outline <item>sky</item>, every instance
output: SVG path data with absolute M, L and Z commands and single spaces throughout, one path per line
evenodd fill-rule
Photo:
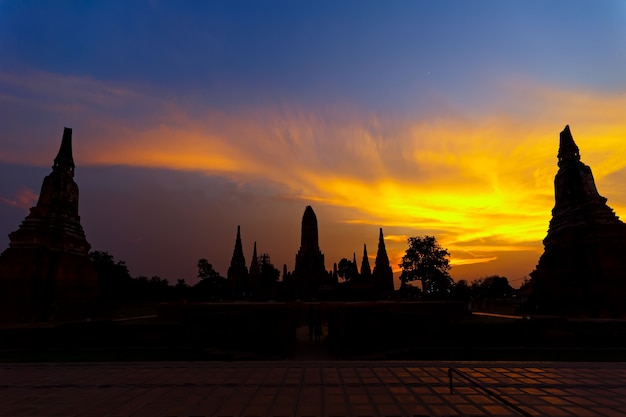
M 396 273 L 409 236 L 433 235 L 450 253 L 452 278 L 470 280 L 498 274 L 517 287 L 538 263 L 554 203 L 553 187 L 560 131 L 569 123 L 583 161 L 592 168 L 598 189 L 619 216 L 626 216 L 626 7 L 625 1 L 333 1 L 28 1 L 0 0 L 0 251 L 8 247 L 8 233 L 14 231 L 37 200 L 42 181 L 56 156 L 64 127 L 72 127 L 81 221 L 93 250 L 104 250 L 126 263 L 132 274 L 196 282 L 197 260 L 204 257 L 226 276 L 239 224 L 248 264 L 254 243 L 281 271 L 283 263 L 292 271 L 300 241 L 300 222 L 306 206 L 311 204 L 318 217 L 320 246 L 329 269 L 343 257 L 361 259 L 365 243 L 373 265 L 380 226 L 384 231 L 389 256 Z

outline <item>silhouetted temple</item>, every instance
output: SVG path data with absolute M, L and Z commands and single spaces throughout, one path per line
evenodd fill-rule
M 367 253 L 366 244 L 364 244 L 364 248 L 363 257 L 361 265 L 361 269 L 360 273 L 362 281 L 368 282 L 371 278 L 371 270 L 369 262 Z
M 574 141 L 568 125 L 560 134 L 560 145 L 558 153 L 558 171 L 555 178 L 555 203 L 547 235 L 543 242 L 545 250 L 539 261 L 535 271 L 531 272 L 533 287 L 532 302 L 541 312 L 563 314 L 613 316 L 626 314 L 626 226 L 606 203 L 607 199 L 599 195 L 590 167 L 581 162 L 578 148 Z
M 78 215 L 79 191 L 74 179 L 75 166 L 72 153 L 72 130 L 65 127 L 60 148 L 52 166 L 52 171 L 43 181 L 38 201 L 16 231 L 9 234 L 10 245 L 0 256 L 0 307 L 3 321 L 32 321 L 81 316 L 88 314 L 98 296 L 98 281 L 96 269 L 89 257 L 90 245 L 87 241 Z
M 379 293 L 389 293 L 394 292 L 393 273 L 386 250 L 382 228 L 380 228 L 378 247 L 374 268 L 372 273 L 372 277 L 375 290 Z
M 249 281 L 248 286 L 250 291 L 253 291 L 256 287 L 258 283 L 259 278 L 261 274 L 261 268 L 258 260 L 256 242 L 255 240 L 253 248 L 253 252 L 250 266 L 249 271 L 249 275 L 248 279 Z
M 295 287 L 296 294 L 301 298 L 307 299 L 315 295 L 318 288 L 328 280 L 328 274 L 325 269 L 324 256 L 319 247 L 317 218 L 311 206 L 307 206 L 303 215 L 302 221 L 301 238 L 301 245 L 300 249 L 296 255 L 295 265 L 295 269 L 293 273 L 293 280 Z
M 230 265 L 227 272 L 227 279 L 232 289 L 236 294 L 240 294 L 245 291 L 246 291 L 248 283 L 248 270 L 246 266 L 245 259 L 242 246 L 240 230 L 240 226 L 238 225 L 235 245 Z

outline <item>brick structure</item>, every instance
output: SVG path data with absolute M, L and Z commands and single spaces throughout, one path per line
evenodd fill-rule
M 532 289 L 531 304 L 540 312 L 565 315 L 622 316 L 626 313 L 626 226 L 606 203 L 607 199 L 598 193 L 590 167 L 581 162 L 579 151 L 568 126 L 560 134 L 560 147 L 558 153 L 558 171 L 555 178 L 555 203 L 547 235 L 543 242 L 545 250 L 531 276 L 533 285 Z
M 295 266 L 293 277 L 296 293 L 299 298 L 306 299 L 314 297 L 319 287 L 325 284 L 330 284 L 331 278 L 325 269 L 324 256 L 319 247 L 317 218 L 311 206 L 307 206 L 303 215 L 302 221 L 301 238 L 301 245 L 300 249 L 296 255 Z
M 9 247 L 0 256 L 0 321 L 37 321 L 55 319 L 77 318 L 90 315 L 98 296 L 98 282 L 96 269 L 89 257 L 90 245 L 87 241 L 78 214 L 79 191 L 74 179 L 74 163 L 72 153 L 72 130 L 65 127 L 61 145 L 50 174 L 43 181 L 38 202 L 30 211 L 17 230 L 9 234 Z

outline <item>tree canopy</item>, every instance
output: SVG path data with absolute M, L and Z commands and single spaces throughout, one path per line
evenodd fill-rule
M 447 297 L 453 284 L 453 281 L 448 272 L 450 270 L 449 259 L 450 254 L 447 250 L 441 247 L 434 236 L 418 236 L 416 237 L 409 237 L 407 242 L 409 246 L 399 265 L 402 270 L 400 278 L 401 282 L 401 289 L 406 289 L 407 283 L 413 281 L 421 281 L 424 296 L 432 298 Z
M 356 265 L 351 261 L 346 258 L 342 258 L 337 265 L 337 275 L 341 278 L 345 280 L 345 282 L 352 282 L 358 280 L 358 271 Z

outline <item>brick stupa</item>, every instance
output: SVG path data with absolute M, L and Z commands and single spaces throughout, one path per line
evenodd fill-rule
M 317 291 L 321 285 L 328 284 L 329 279 L 328 274 L 325 269 L 324 256 L 319 247 L 318 230 L 318 225 L 316 216 L 311 206 L 307 206 L 302 218 L 301 231 L 301 247 L 296 255 L 295 268 L 293 275 L 296 287 L 296 292 L 299 298 L 304 299 L 309 299 L 315 296 Z
M 543 242 L 545 250 L 539 261 L 535 271 L 531 273 L 533 288 L 531 303 L 539 312 L 564 315 L 617 317 L 626 314 L 626 226 L 606 203 L 607 199 L 598 193 L 591 169 L 581 161 L 579 150 L 567 125 L 560 135 L 560 147 L 558 153 L 558 171 L 555 178 L 555 203 L 547 235 Z
M 9 247 L 0 256 L 0 321 L 36 321 L 88 317 L 98 297 L 98 280 L 95 266 L 89 257 L 90 245 L 87 241 L 78 215 L 79 191 L 74 179 L 74 163 L 72 153 L 72 130 L 65 127 L 61 145 L 50 174 L 44 178 L 38 201 L 16 231 L 9 234 Z

